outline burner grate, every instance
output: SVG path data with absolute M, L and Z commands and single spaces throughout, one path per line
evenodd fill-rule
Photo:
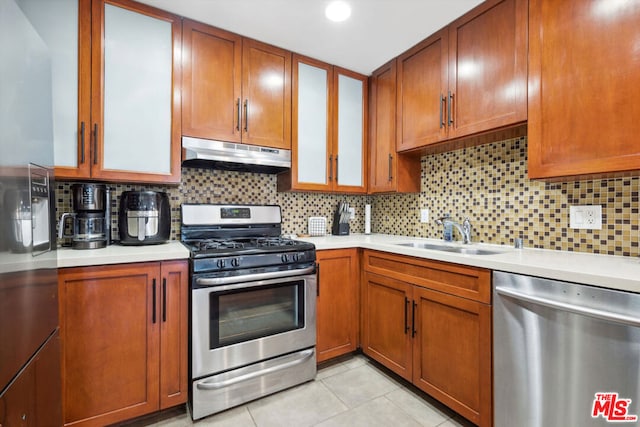
M 245 243 L 241 241 L 225 239 L 208 239 L 204 240 L 195 242 L 195 246 L 198 251 L 212 250 L 221 249 L 241 249 L 245 247 Z
M 288 246 L 292 246 L 297 243 L 293 240 L 289 239 L 280 237 L 262 237 L 254 239 L 254 243 L 256 247 L 267 247 Z

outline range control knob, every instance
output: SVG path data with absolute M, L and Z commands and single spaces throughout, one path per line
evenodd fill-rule
M 225 268 L 226 264 L 226 260 L 222 259 L 218 259 L 216 265 L 217 263 L 217 267 L 221 269 Z
M 287 263 L 289 260 L 289 258 L 287 254 L 282 254 L 281 259 L 281 260 L 283 263 Z
M 298 262 L 300 258 L 300 254 L 296 253 L 292 256 L 294 262 Z
M 231 266 L 234 267 L 239 267 L 240 265 L 240 259 L 238 258 L 232 258 L 231 261 Z

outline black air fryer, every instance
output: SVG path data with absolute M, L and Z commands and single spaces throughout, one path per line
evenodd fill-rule
M 169 198 L 166 193 L 153 191 L 126 191 L 121 194 L 119 214 L 119 228 L 120 244 L 125 245 L 144 245 L 164 243 L 169 240 L 171 223 Z

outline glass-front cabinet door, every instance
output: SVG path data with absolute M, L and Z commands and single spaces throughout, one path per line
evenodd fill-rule
M 366 133 L 367 77 L 316 60 L 293 54 L 292 170 L 278 176 L 278 189 L 282 191 L 293 190 L 330 191 L 349 193 L 366 193 L 365 167 L 366 153 Z
M 334 115 L 336 118 L 334 146 L 336 169 L 334 190 L 349 192 L 366 192 L 365 176 L 366 152 L 366 142 L 364 129 L 366 124 L 367 86 L 367 77 L 345 70 L 335 68 L 334 74 L 335 78 L 336 104 Z
M 292 137 L 293 141 L 292 166 L 292 185 L 295 189 L 304 190 L 329 190 L 333 176 L 329 169 L 333 167 L 331 151 L 331 110 L 330 97 L 332 81 L 332 67 L 328 64 L 294 55 L 293 96 L 293 115 Z
M 181 22 L 179 17 L 129 0 L 17 0 L 18 4 L 32 23 L 49 50 L 51 62 L 52 96 L 52 114 L 56 178 L 69 179 L 82 179 L 87 178 L 119 181 L 162 182 L 180 182 L 180 111 L 179 98 L 175 97 L 173 82 L 180 79 L 180 70 Z
M 52 105 L 52 121 L 54 144 L 54 163 L 56 167 L 56 175 L 68 178 L 87 177 L 90 172 L 89 154 L 90 108 L 90 79 L 79 76 L 90 72 L 90 55 L 84 53 L 90 52 L 91 10 L 91 0 L 15 0 L 36 30 L 48 49 L 51 63 Z
M 101 179 L 152 182 L 180 182 L 180 112 L 179 99 L 175 99 L 173 81 L 180 81 L 180 58 L 174 56 L 179 55 L 181 44 L 180 17 L 126 0 L 93 0 L 92 17 L 92 70 L 91 131 L 93 139 L 92 167 L 92 177 Z

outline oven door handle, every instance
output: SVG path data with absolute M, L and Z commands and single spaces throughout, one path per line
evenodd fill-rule
M 238 283 L 245 283 L 249 281 L 254 281 L 299 276 L 313 273 L 316 267 L 312 265 L 312 266 L 302 269 L 284 271 L 250 274 L 229 277 L 209 278 L 195 278 L 195 285 L 206 286 L 214 286 Z
M 252 372 L 222 381 L 203 382 L 197 384 L 197 388 L 203 390 L 215 390 L 230 386 L 238 383 L 247 381 L 283 370 L 303 363 L 314 355 L 314 349 L 308 349 L 299 353 L 299 357 L 290 361 L 277 365 L 273 366 L 257 371 Z

